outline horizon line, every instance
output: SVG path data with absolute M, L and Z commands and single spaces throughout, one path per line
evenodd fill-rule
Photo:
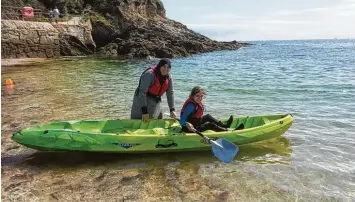
M 254 41 L 301 41 L 318 40 L 355 40 L 355 37 L 351 38 L 317 38 L 301 39 L 263 39 L 247 40 L 228 40 L 231 41 L 243 42 Z M 216 40 L 214 41 L 219 41 L 223 42 L 223 40 Z

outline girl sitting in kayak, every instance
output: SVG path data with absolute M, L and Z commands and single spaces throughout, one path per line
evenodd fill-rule
M 203 115 L 204 107 L 203 103 L 203 99 L 205 95 L 205 90 L 200 87 L 196 85 L 191 91 L 189 98 L 185 102 L 181 110 L 180 119 L 180 123 L 184 132 L 194 132 L 196 128 L 200 132 L 208 130 L 212 130 L 216 132 L 227 131 L 231 124 L 233 120 L 233 116 L 231 116 L 225 124 L 219 121 L 213 117 L 209 114 Z

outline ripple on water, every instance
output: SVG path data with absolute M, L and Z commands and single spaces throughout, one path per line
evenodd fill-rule
M 28 66 L 16 66 L 2 69 L 2 78 L 12 78 L 15 83 L 13 88 L 2 87 L 2 153 L 5 166 L 10 175 L 2 181 L 2 186 L 10 187 L 5 196 L 22 196 L 29 200 L 39 196 L 39 201 L 64 200 L 72 200 L 77 197 L 87 201 L 108 199 L 166 201 L 176 200 L 187 201 L 252 201 L 352 201 L 355 197 L 354 171 L 355 153 L 354 126 L 355 108 L 353 102 L 355 95 L 354 49 L 354 40 L 311 40 L 307 41 L 278 41 L 252 42 L 258 45 L 234 51 L 223 51 L 173 59 L 173 69 L 176 106 L 179 110 L 193 86 L 199 85 L 207 89 L 206 112 L 218 117 L 280 113 L 291 113 L 294 117 L 294 122 L 290 129 L 280 138 L 260 143 L 241 146 L 236 160 L 231 164 L 220 164 L 210 151 L 200 152 L 134 155 L 61 153 L 51 153 L 35 152 L 24 147 L 14 148 L 9 137 L 13 131 L 40 123 L 58 120 L 108 119 L 128 118 L 134 91 L 141 73 L 146 67 L 156 64 L 159 59 L 146 61 L 87 58 L 69 58 Z M 17 185 L 10 181 L 11 169 L 38 168 L 40 173 L 34 173 L 34 182 L 24 182 Z M 169 110 L 164 96 L 162 105 L 164 112 Z M 140 195 L 135 194 L 136 190 L 140 190 Z M 31 154 L 25 158 L 20 155 Z M 77 190 L 72 192 L 66 190 Z

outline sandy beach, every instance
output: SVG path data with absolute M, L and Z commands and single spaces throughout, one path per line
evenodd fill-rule
M 28 65 L 30 64 L 44 62 L 52 60 L 53 59 L 43 58 L 12 58 L 10 59 L 1 59 L 1 67 L 19 66 L 20 65 Z

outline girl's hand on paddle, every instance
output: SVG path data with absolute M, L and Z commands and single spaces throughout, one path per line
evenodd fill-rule
M 172 118 L 176 118 L 177 117 L 175 111 L 171 111 L 170 114 L 171 119 Z
M 188 129 L 189 130 L 192 132 L 195 132 L 196 130 L 192 124 L 187 122 L 186 121 L 186 126 Z
M 145 123 L 149 121 L 149 114 L 142 114 L 142 121 Z

